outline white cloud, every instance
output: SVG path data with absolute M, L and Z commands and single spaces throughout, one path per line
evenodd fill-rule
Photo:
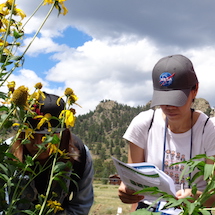
M 188 57 L 193 61 L 195 69 L 200 81 L 200 86 L 198 97 L 202 97 L 208 100 L 211 105 L 215 105 L 215 100 L 213 93 L 215 90 L 214 80 L 215 76 L 213 71 L 215 66 L 214 32 L 213 23 L 215 16 L 213 9 L 215 5 L 215 2 L 206 0 L 203 2 L 194 0 L 186 1 L 185 0 L 174 2 L 170 0 L 165 2 L 151 1 L 140 0 L 123 2 L 123 0 L 116 1 L 110 0 L 102 1 L 96 0 L 84 1 L 82 0 L 76 1 L 69 0 L 65 2 L 70 12 L 65 16 L 58 16 L 56 11 L 52 14 L 50 18 L 43 28 L 40 35 L 30 49 L 28 55 L 35 56 L 41 53 L 49 53 L 52 59 L 56 60 L 54 65 L 46 72 L 47 76 L 43 80 L 33 71 L 36 66 L 32 64 L 32 71 L 21 71 L 19 75 L 15 76 L 20 83 L 24 80 L 32 80 L 28 82 L 35 84 L 35 80 L 40 80 L 44 82 L 45 90 L 60 95 L 63 93 L 64 87 L 72 87 L 79 98 L 79 103 L 84 107 L 81 109 L 77 108 L 77 113 L 85 113 L 89 110 L 94 110 L 99 101 L 106 99 L 112 99 L 119 102 L 131 105 L 145 105 L 151 98 L 152 93 L 151 72 L 154 65 L 161 57 L 171 54 L 181 53 Z M 93 40 L 85 43 L 77 48 L 68 47 L 67 42 L 68 38 L 61 44 L 57 44 L 56 38 L 62 36 L 63 30 L 70 26 L 78 28 L 93 37 Z M 41 12 L 33 19 L 31 25 L 26 26 L 26 32 L 29 33 L 35 32 L 48 10 L 48 6 L 45 6 Z M 18 0 L 23 9 L 28 12 L 28 16 L 32 10 L 32 5 L 36 5 L 36 1 L 31 2 L 28 0 Z M 62 83 L 61 87 L 52 87 L 54 82 Z M 27 77 L 27 73 L 31 74 L 31 77 Z M 30 39 L 28 37 L 25 42 Z
M 37 36 L 33 42 L 29 49 L 28 48 L 27 54 L 30 56 L 34 56 L 34 57 L 40 54 L 47 54 L 52 52 L 52 53 L 56 52 L 60 52 L 64 50 L 65 51 L 68 47 L 64 44 L 60 45 L 54 42 L 51 38 L 47 37 L 42 37 L 38 38 Z M 31 42 L 33 38 L 29 37 L 28 38 L 24 40 L 24 42 L 23 46 L 20 50 L 20 51 L 24 51 Z
M 215 53 L 215 48 L 206 46 L 198 49 L 187 51 L 190 55 L 195 68 L 195 70 L 198 76 L 200 88 L 199 90 L 198 97 L 204 98 L 210 102 L 211 106 L 215 106 L 215 96 L 214 98 L 215 87 L 214 83 L 215 77 L 215 71 L 214 73 L 215 67 L 215 63 L 214 59 Z
M 95 40 L 85 43 L 82 47 L 78 47 L 76 50 L 72 48 L 54 55 L 53 58 L 59 61 L 55 66 L 49 70 L 47 77 L 48 80 L 55 81 L 66 81 L 70 79 L 76 80 L 80 78 L 84 81 L 97 81 L 103 79 L 122 79 L 130 75 L 129 79 L 135 79 L 135 72 L 139 71 L 146 72 L 151 70 L 153 64 L 155 59 L 159 57 L 159 54 L 156 54 L 156 47 L 145 39 L 144 40 L 128 42 L 124 41 L 123 43 L 114 44 L 110 44 L 110 41 L 103 41 Z
M 47 86 L 48 88 L 48 82 L 43 80 L 39 77 L 37 75 L 34 71 L 25 69 L 21 69 L 20 71 L 15 74 L 13 74 L 9 77 L 8 81 L 14 81 L 15 79 L 16 85 L 17 86 L 24 85 L 30 89 L 33 88 L 36 83 L 41 82 L 42 84 Z
M 155 52 L 157 51 L 153 44 L 145 39 L 138 41 L 139 40 L 133 41 L 126 40 L 124 36 L 118 43 L 110 44 L 110 41 L 101 41 L 95 40 L 85 43 L 83 46 L 76 49 L 67 50 L 67 52 L 55 54 L 55 58 L 60 62 L 48 71 L 47 80 L 52 81 L 59 81 L 65 83 L 65 86 L 73 88 L 80 98 L 83 105 L 88 101 L 94 99 L 97 104 L 104 99 L 112 99 L 119 102 L 130 103 L 137 103 L 135 102 L 131 102 L 135 97 L 140 103 L 135 105 L 146 104 L 143 102 L 150 100 L 151 92 L 147 93 L 145 91 L 149 91 L 148 84 L 151 78 L 151 71 L 152 67 L 156 61 L 156 58 L 161 57 Z M 92 103 L 88 108 L 92 110 L 94 103 Z M 148 96 L 145 100 L 143 98 L 143 94 Z
M 55 94 L 60 96 L 63 95 L 64 91 L 64 88 L 60 87 L 52 88 L 52 86 L 50 86 L 49 82 L 39 77 L 34 71 L 25 69 L 21 69 L 15 74 L 13 74 L 9 77 L 8 82 L 11 81 L 15 81 L 16 83 L 16 88 L 23 85 L 27 87 L 29 87 L 28 88 L 31 94 L 34 90 L 34 85 L 37 83 L 41 82 L 43 86 L 42 90 L 52 94 Z M 7 92 L 7 90 L 6 83 L 3 89 L 4 92 Z

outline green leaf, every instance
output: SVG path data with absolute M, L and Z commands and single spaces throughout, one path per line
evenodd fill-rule
M 7 57 L 8 56 L 3 54 L 1 55 L 0 56 L 0 63 L 4 63 L 6 61 Z
M 50 143 L 51 142 L 53 144 L 58 144 L 60 141 L 59 137 L 55 134 L 53 136 L 49 135 L 46 135 L 46 137 L 44 143 Z
M 177 207 L 183 203 L 183 199 L 179 199 L 171 198 L 172 199 L 168 199 L 167 203 L 164 205 L 164 209 L 169 208 Z
M 5 150 L 6 152 L 9 147 L 9 145 L 3 142 L 3 143 L 0 144 L 0 154 L 4 154 L 5 156 Z
M 9 182 L 10 181 L 9 177 L 5 174 L 0 174 L 0 178 L 4 180 L 5 182 Z
M 8 59 L 15 61 L 18 61 L 22 59 L 22 56 L 13 56 Z
M 200 171 L 198 172 L 191 178 L 189 182 L 190 184 L 190 185 L 199 177 L 203 175 L 203 173 L 204 172 Z
M 159 212 L 152 212 L 148 211 L 145 209 L 138 209 L 137 211 L 130 213 L 133 215 L 144 215 L 142 214 L 147 215 L 160 215 L 163 213 Z
M 206 154 L 198 154 L 200 155 L 196 155 L 196 156 L 192 158 L 192 160 L 199 159 L 207 159 L 208 158 Z
M 4 113 L 6 114 L 1 114 L 1 119 L 4 120 L 8 117 L 8 114 Z
M 0 98 L 5 99 L 7 98 L 7 96 L 4 92 L 0 92 Z M 2 106 L 0 107 L 4 107 L 6 106 Z
M 58 173 L 63 170 L 64 170 L 69 167 L 71 167 L 71 166 L 70 162 L 65 163 L 63 162 L 57 162 L 54 168 L 54 173 Z
M 204 179 L 205 181 L 211 177 L 213 175 L 214 171 L 214 165 L 212 164 L 205 164 L 204 173 Z
M 192 194 L 195 195 L 196 194 L 198 189 L 197 190 L 197 185 L 195 183 L 192 187 Z
M 62 189 L 66 192 L 68 192 L 68 188 L 66 182 L 67 181 L 62 180 L 61 176 L 60 178 L 56 177 L 54 179 L 56 182 L 57 180 Z
M 210 160 L 211 160 L 215 162 L 215 157 L 214 156 L 210 156 L 206 158 Z
M 13 159 L 18 161 L 18 159 L 11 153 L 6 153 L 4 154 L 8 157 L 7 158 Z
M 5 167 L 5 165 L 0 163 L 0 171 L 6 173 L 7 174 L 8 173 L 8 169 L 6 165 Z
M 54 144 L 58 144 L 60 141 L 59 137 L 55 134 L 54 134 L 52 138 L 52 143 Z
M 32 215 L 36 215 L 36 213 L 30 210 L 22 210 L 22 213 Z
M 25 162 L 26 162 L 27 165 L 32 166 L 34 165 L 34 162 L 31 156 L 27 155 L 26 158 Z
M 24 32 L 20 32 L 22 33 L 16 31 L 15 29 L 13 33 L 14 38 L 18 39 L 19 38 L 23 36 L 24 34 Z
M 7 62 L 3 64 L 6 66 L 7 66 L 13 63 L 12 61 L 7 61 Z
M 179 181 L 180 179 L 180 182 L 185 174 L 186 176 L 186 172 L 188 168 L 188 166 L 185 166 L 180 175 Z
M 134 193 L 135 194 L 146 193 L 150 193 L 150 195 L 162 196 L 166 195 L 166 197 L 168 197 L 172 196 L 160 190 L 156 187 L 145 187 L 145 188 L 141 190 Z
M 215 181 L 213 180 L 211 181 L 209 181 L 211 182 L 207 184 L 207 188 L 206 186 L 207 191 L 210 191 L 215 189 Z
M 8 107 L 4 106 L 0 106 L 0 111 L 8 111 L 9 110 Z M 4 99 L 5 97 L 2 93 L 2 96 L 4 96 Z M 0 97 L 2 98 L 1 95 Z
M 195 209 L 196 205 L 194 203 L 188 202 L 190 203 L 187 202 L 186 206 L 188 209 L 189 214 L 193 214 L 193 212 Z
M 8 119 L 8 120 L 5 121 L 3 125 L 3 128 L 6 129 L 6 130 L 11 128 L 14 122 L 13 121 Z
M 203 170 L 205 163 L 204 161 L 192 161 L 192 165 L 188 165 L 190 166 L 191 169 L 192 167 L 192 171 L 196 168 L 201 169 L 199 170 Z
M 203 210 L 200 209 L 201 214 L 204 215 L 211 215 L 210 211 L 202 209 Z

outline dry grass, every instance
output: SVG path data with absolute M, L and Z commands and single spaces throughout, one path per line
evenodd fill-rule
M 124 204 L 119 199 L 117 194 L 118 186 L 112 185 L 104 185 L 98 182 L 94 182 L 94 192 L 95 196 L 94 199 L 94 203 L 89 214 L 90 215 L 109 215 L 113 214 L 116 215 L 117 213 L 118 207 L 121 207 L 122 209 L 122 213 L 119 215 L 129 215 L 130 205 Z

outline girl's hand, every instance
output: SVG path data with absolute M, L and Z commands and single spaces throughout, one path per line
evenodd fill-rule
M 186 198 L 187 197 L 191 197 L 195 199 L 199 198 L 199 196 L 203 193 L 201 191 L 197 191 L 194 197 L 193 193 L 192 195 L 192 190 L 190 189 L 183 189 L 185 190 L 181 190 L 177 191 L 176 196 L 178 199 Z
M 176 197 L 179 199 L 185 198 L 189 196 L 192 197 L 193 195 L 191 191 L 191 189 L 183 189 L 185 190 L 180 190 L 176 192 Z
M 122 202 L 127 204 L 131 204 L 136 203 L 145 198 L 143 197 L 145 196 L 140 195 L 136 194 L 138 195 L 134 195 L 132 194 L 136 192 L 135 191 L 128 189 L 122 181 L 118 189 L 118 195 Z

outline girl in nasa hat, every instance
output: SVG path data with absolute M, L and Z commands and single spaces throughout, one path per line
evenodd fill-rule
M 196 169 L 188 175 L 184 175 L 180 180 L 180 176 L 184 168 L 182 164 L 177 165 L 177 169 L 172 164 L 182 161 L 187 161 L 199 154 L 205 154 L 208 156 L 215 156 L 215 133 L 214 131 L 215 123 L 213 118 L 209 118 L 206 114 L 199 110 L 193 110 L 191 107 L 198 91 L 198 80 L 191 61 L 186 57 L 182 55 L 172 55 L 160 59 L 155 65 L 152 72 L 153 87 L 154 89 L 151 107 L 160 106 L 160 108 L 151 109 L 140 113 L 133 119 L 123 136 L 129 143 L 128 163 L 136 163 L 147 162 L 156 166 L 172 178 L 175 190 L 175 195 L 178 199 L 193 195 L 189 182 L 184 178 L 191 178 L 197 171 Z M 135 195 L 133 190 L 129 188 L 122 182 L 119 188 L 119 196 L 122 202 L 133 204 L 132 210 L 143 208 L 148 208 L 151 203 L 155 201 L 157 197 L 147 194 Z M 207 183 L 202 176 L 196 178 L 194 182 L 197 187 L 197 191 L 195 198 L 199 197 L 206 187 Z M 208 207 L 212 207 L 215 197 L 212 196 L 204 202 L 204 206 Z M 151 207 L 152 211 L 157 211 L 157 206 L 156 204 Z M 206 160 L 206 163 L 212 163 L 212 160 Z M 143 180 L 142 185 L 146 185 Z

